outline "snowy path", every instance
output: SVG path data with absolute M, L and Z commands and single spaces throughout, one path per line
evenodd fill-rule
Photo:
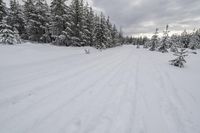
M 132 46 L 125 46 L 107 50 L 100 52 L 94 49 L 90 48 L 92 52 L 90 55 L 85 55 L 83 48 L 66 48 L 43 45 L 25 44 L 21 46 L 6 46 L 0 47 L 0 133 L 200 133 L 200 74 L 200 55 L 190 55 L 190 60 L 185 68 L 181 69 L 168 65 L 167 61 L 171 59 L 171 55 L 148 51 L 144 49 L 136 49 Z

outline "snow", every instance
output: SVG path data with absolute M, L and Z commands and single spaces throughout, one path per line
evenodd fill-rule
M 168 61 L 174 58 L 172 53 L 163 53 L 149 51 L 145 49 L 136 49 L 135 46 L 124 46 L 106 50 L 101 52 L 95 49 L 89 47 L 85 48 L 62 47 L 58 47 L 50 45 L 28 43 L 14 46 L 5 45 L 0 46 L 0 133 L 200 133 L 200 68 L 200 54 L 195 55 L 190 53 L 186 58 L 187 62 L 185 68 L 180 68 L 169 65 Z M 85 54 L 84 49 L 89 49 L 91 54 Z

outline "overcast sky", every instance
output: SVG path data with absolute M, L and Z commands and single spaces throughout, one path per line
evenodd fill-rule
M 146 35 L 150 34 L 155 31 L 156 27 L 160 29 L 161 33 L 164 29 L 165 25 L 169 24 L 170 29 L 171 33 L 183 31 L 185 29 L 192 31 L 195 28 L 200 28 L 200 0 L 86 0 L 97 10 L 103 11 L 107 15 L 109 15 L 111 19 L 117 26 L 121 26 L 125 35 Z M 10 0 L 3 0 L 8 3 Z M 52 0 L 46 0 L 49 2 Z

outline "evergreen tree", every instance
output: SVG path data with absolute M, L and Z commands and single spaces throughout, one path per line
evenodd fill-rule
M 120 29 L 118 37 L 118 45 L 122 45 L 124 43 L 123 32 L 121 26 Z
M 181 35 L 181 36 L 180 40 L 182 44 L 182 48 L 188 48 L 189 46 L 189 40 L 190 42 L 189 38 L 190 38 L 186 30 L 184 30 L 184 31 Z
M 63 44 L 67 46 L 70 46 L 71 45 L 71 41 L 72 39 L 71 38 L 73 30 L 72 32 L 71 27 L 72 23 L 71 22 L 70 9 L 67 5 L 66 7 L 66 14 L 64 14 L 63 19 L 64 17 L 65 25 L 65 29 L 62 33 L 59 38 L 62 38 L 62 40 L 59 40 L 65 42 Z
M 168 43 L 169 39 L 169 34 L 168 36 L 169 30 L 168 31 L 169 27 L 167 24 L 166 29 L 163 33 L 163 37 L 162 40 L 161 45 L 158 50 L 159 51 L 163 53 L 168 52 L 167 48 L 169 41 Z
M 99 19 L 99 17 L 97 17 L 96 29 L 95 31 L 96 35 L 95 39 L 96 37 L 95 47 L 98 49 L 105 49 L 107 45 L 106 46 L 107 41 L 106 36 L 106 21 L 104 16 L 102 12 Z
M 46 2 L 46 0 L 36 0 L 36 5 L 35 3 L 36 11 L 36 15 L 38 15 L 34 17 L 36 17 L 35 19 L 35 23 L 37 20 L 37 24 L 35 24 L 35 28 L 37 31 L 36 33 L 38 34 L 34 36 L 37 37 L 38 42 L 48 42 L 49 37 L 48 36 L 49 32 L 48 28 L 49 30 L 49 23 L 48 25 L 49 19 L 48 13 L 49 9 L 49 8 Z
M 19 35 L 23 37 L 26 31 L 25 30 L 25 21 L 24 14 L 21 7 L 17 1 L 15 0 L 11 0 L 10 3 L 10 11 L 8 17 L 8 21 L 9 25 L 13 26 L 12 27 L 17 29 Z
M 118 34 L 119 34 L 117 30 L 116 25 L 113 25 L 111 33 L 111 37 L 112 45 L 115 46 L 118 42 L 119 41 Z
M 112 29 L 112 25 L 110 21 L 110 20 L 109 16 L 106 21 L 106 47 L 109 48 L 114 47 L 114 44 L 112 44 L 112 38 L 111 33 Z
M 198 30 L 194 32 L 193 32 L 190 38 L 189 47 L 190 49 L 194 50 L 198 48 L 200 44 L 200 39 L 198 35 Z
M 84 8 L 83 1 L 81 0 L 72 0 L 71 7 L 70 5 L 71 13 L 71 29 L 72 33 L 71 36 L 72 34 L 71 40 L 72 46 L 84 46 L 85 44 L 83 36 L 84 34 L 84 19 L 85 21 L 84 15 L 84 11 L 82 10 L 84 10 L 83 6 Z
M 53 0 L 51 3 L 51 7 L 50 5 L 51 11 L 51 17 L 50 28 L 50 32 L 52 37 L 55 42 L 54 43 L 58 45 L 63 45 L 65 44 L 58 43 L 60 39 L 61 37 L 62 39 L 63 34 L 63 30 L 64 31 L 66 30 L 67 26 L 66 28 L 66 22 L 68 22 L 64 19 L 68 18 L 66 16 L 68 12 L 67 11 L 68 8 L 65 3 L 67 1 L 65 0 Z M 67 32 L 64 32 L 64 34 L 65 33 Z
M 158 42 L 158 28 L 156 28 L 156 30 L 154 34 L 151 39 L 151 44 L 150 51 L 155 51 L 156 50 L 156 46 Z
M 26 22 L 26 34 L 25 38 L 32 41 L 38 41 L 39 43 L 38 31 L 38 27 L 40 26 L 38 21 L 37 20 L 38 18 L 37 13 L 33 0 L 27 0 L 25 1 L 24 2 L 24 11 Z
M 178 36 L 176 35 L 172 35 L 170 39 L 170 51 L 173 52 L 177 52 L 178 50 L 179 44 L 180 46 L 180 41 Z
M 177 58 L 173 60 L 169 61 L 172 63 L 170 64 L 181 68 L 184 67 L 184 63 L 186 63 L 186 60 L 184 58 L 188 55 L 186 53 L 188 52 L 184 50 L 186 49 L 181 49 L 181 51 L 177 51 L 174 55 L 178 57 Z
M 0 23 L 3 19 L 3 17 L 5 17 L 7 13 L 6 11 L 6 7 L 4 2 L 2 1 L 4 0 L 0 0 Z
M 1 29 L 0 30 L 0 43 L 3 44 L 10 44 L 11 45 L 16 43 L 15 33 L 14 32 L 12 28 L 7 22 L 7 17 L 4 17 L 1 23 L 0 24 Z
M 94 31 L 95 27 L 94 12 L 92 8 L 90 6 L 89 12 L 87 14 L 86 25 L 87 37 L 87 41 L 89 45 L 89 46 L 93 46 L 94 44 L 95 35 Z

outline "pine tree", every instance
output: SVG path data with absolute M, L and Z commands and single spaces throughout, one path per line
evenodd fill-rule
M 190 49 L 194 50 L 198 48 L 200 44 L 200 39 L 198 35 L 198 30 L 194 32 L 193 32 L 190 38 L 189 47 Z
M 84 46 L 85 44 L 83 34 L 84 36 L 84 19 L 85 21 L 84 14 L 84 10 L 83 12 L 84 8 L 83 1 L 81 0 L 72 0 L 71 7 L 70 5 L 71 13 L 70 11 L 71 17 L 71 29 L 72 33 L 71 36 L 72 34 L 71 40 L 72 46 Z
M 94 44 L 95 35 L 94 32 L 95 27 L 94 16 L 94 12 L 92 8 L 88 6 L 88 5 L 87 3 L 84 7 L 84 18 L 83 23 L 84 21 L 83 26 L 83 41 L 85 44 L 85 46 L 93 46 Z
M 23 37 L 26 31 L 25 30 L 25 17 L 21 7 L 17 1 L 15 0 L 11 0 L 10 3 L 10 11 L 8 17 L 8 21 L 9 25 L 13 26 L 12 27 L 17 29 L 19 35 Z
M 180 40 L 182 44 L 182 48 L 188 48 L 189 46 L 190 39 L 189 41 L 190 36 L 188 34 L 186 30 L 184 30 L 184 31 L 181 35 L 181 36 Z
M 117 45 L 117 44 L 119 41 L 118 34 L 119 34 L 117 30 L 116 25 L 113 25 L 111 32 L 111 38 L 112 44 L 113 46 Z
M 15 44 L 16 40 L 15 39 L 14 33 L 15 35 L 14 31 L 13 31 L 11 26 L 9 25 L 8 25 L 7 21 L 7 17 L 4 17 L 1 23 L 0 24 L 1 29 L 0 30 L 0 43 L 3 44 L 11 44 L 9 45 Z
M 118 37 L 118 45 L 122 45 L 124 43 L 123 32 L 121 26 L 120 29 Z
M 106 47 L 109 48 L 114 47 L 114 45 L 112 43 L 112 38 L 111 34 L 112 30 L 112 25 L 110 21 L 110 20 L 109 16 L 106 21 L 106 34 L 105 32 L 106 36 Z
M 104 15 L 103 14 L 102 12 L 98 21 L 97 20 L 96 33 L 96 43 L 95 47 L 98 49 L 105 49 L 107 45 L 106 30 L 106 20 Z
M 0 23 L 6 15 L 7 15 L 5 3 L 4 4 L 3 0 L 0 0 Z
M 178 50 L 179 44 L 180 46 L 180 41 L 178 36 L 176 35 L 172 35 L 170 39 L 170 51 L 173 52 L 177 52 Z
M 35 27 L 37 31 L 36 33 L 38 34 L 34 36 L 37 37 L 38 42 L 44 42 L 48 41 L 48 36 L 47 36 L 49 32 L 48 29 L 49 28 L 48 25 L 49 20 L 47 19 L 49 19 L 48 14 L 49 8 L 46 2 L 46 0 L 36 0 L 35 6 L 36 8 L 36 15 L 38 15 L 34 17 L 36 17 L 35 19 L 35 23 L 37 20 L 37 24 L 35 24 Z
M 163 32 L 163 36 L 162 40 L 161 45 L 158 50 L 159 51 L 163 53 L 164 53 L 168 52 L 167 47 L 167 46 L 169 42 L 168 43 L 169 39 L 169 34 L 168 36 L 169 32 L 169 29 L 168 31 L 169 27 L 167 24 L 165 31 Z
M 51 9 L 51 15 L 50 30 L 51 36 L 54 42 L 54 44 L 59 45 L 69 45 L 69 32 L 70 32 L 69 28 L 70 22 L 69 24 L 69 19 L 72 19 L 69 16 L 69 7 L 64 3 L 68 0 L 53 0 L 50 7 Z
M 27 0 L 23 2 L 25 3 L 24 6 L 24 11 L 26 22 L 26 34 L 25 38 L 32 41 L 38 41 L 39 43 L 40 38 L 39 40 L 38 32 L 38 28 L 40 25 L 41 24 L 37 21 L 38 17 L 35 5 L 33 1 L 34 0 Z
M 184 50 L 186 49 L 181 49 L 181 51 L 177 51 L 174 55 L 178 57 L 177 58 L 173 60 L 170 61 L 171 65 L 173 65 L 181 68 L 184 67 L 184 63 L 186 63 L 186 60 L 184 58 L 188 55 L 186 53 L 188 52 Z
M 67 5 L 66 8 L 66 12 L 63 16 L 65 24 L 65 29 L 61 34 L 59 38 L 62 38 L 62 35 L 64 40 L 59 40 L 61 41 L 65 42 L 63 44 L 66 46 L 70 46 L 71 45 L 71 41 L 72 39 L 71 38 L 73 30 L 72 32 L 71 27 L 72 23 L 71 22 L 70 9 Z
M 154 34 L 151 39 L 151 46 L 150 51 L 155 51 L 156 50 L 156 46 L 158 42 L 158 28 L 156 28 L 156 30 Z

